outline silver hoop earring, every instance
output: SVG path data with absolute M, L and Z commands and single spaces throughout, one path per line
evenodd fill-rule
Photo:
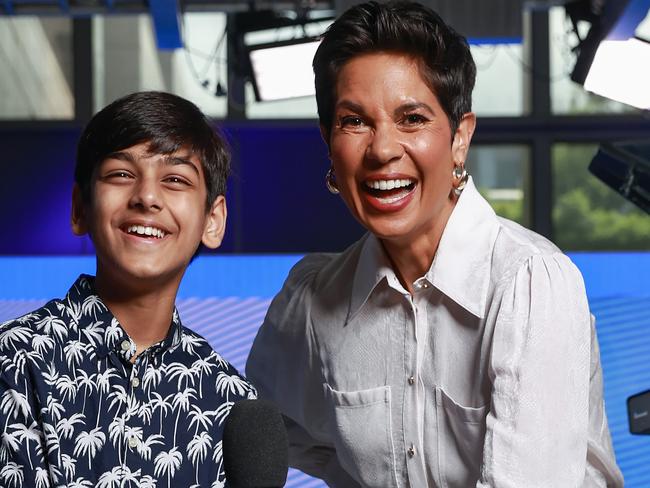
M 454 186 L 453 191 L 456 196 L 460 196 L 466 185 L 469 177 L 469 175 L 465 169 L 463 164 L 458 164 L 453 167 L 452 173 L 452 177 L 459 182 Z
M 335 176 L 333 167 L 330 167 L 326 174 L 325 181 L 326 186 L 329 192 L 334 195 L 339 194 L 339 190 L 336 185 L 336 178 Z

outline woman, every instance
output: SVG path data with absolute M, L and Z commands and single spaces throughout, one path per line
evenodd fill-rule
M 477 191 L 464 166 L 475 125 L 470 103 L 476 69 L 466 42 L 429 9 L 414 3 L 379 4 L 372 2 L 348 9 L 328 30 L 313 60 L 321 131 L 332 161 L 326 185 L 339 194 L 368 234 L 339 255 L 309 255 L 295 266 L 271 306 L 254 344 L 246 371 L 262 395 L 277 401 L 287 420 L 293 465 L 335 486 L 402 487 L 537 487 L 622 486 L 622 478 L 615 462 L 602 401 L 602 379 L 596 339 L 580 274 L 567 257 L 545 238 L 497 216 Z

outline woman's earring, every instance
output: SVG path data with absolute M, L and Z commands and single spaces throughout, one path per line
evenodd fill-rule
M 452 171 L 452 176 L 458 183 L 453 186 L 453 191 L 456 196 L 460 196 L 467 183 L 469 176 L 462 163 L 455 165 Z
M 330 167 L 326 174 L 325 181 L 326 186 L 328 190 L 331 194 L 339 194 L 339 190 L 336 183 L 336 178 L 335 176 L 333 167 Z

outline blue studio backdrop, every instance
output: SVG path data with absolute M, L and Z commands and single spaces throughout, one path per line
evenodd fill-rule
M 249 348 L 273 296 L 279 289 L 289 269 L 304 252 L 341 250 L 363 233 L 360 227 L 349 215 L 339 198 L 332 197 L 323 186 L 324 175 L 329 165 L 326 149 L 314 122 L 283 124 L 276 121 L 266 124 L 228 124 L 224 130 L 233 147 L 234 159 L 227 197 L 229 208 L 227 238 L 218 253 L 201 256 L 190 266 L 180 290 L 178 304 L 184 322 L 205 337 L 242 372 Z M 0 322 L 17 316 L 42 305 L 49 297 L 62 296 L 79 273 L 94 273 L 93 246 L 87 238 L 74 237 L 69 230 L 70 202 L 78 127 L 0 129 L 0 145 L 3 149 L 3 176 L 0 180 L 0 204 L 3 211 L 3 230 L 0 234 Z M 626 397 L 650 388 L 650 369 L 646 363 L 650 352 L 650 253 L 575 253 L 570 256 L 584 275 L 591 307 L 596 318 L 604 374 L 606 407 L 617 457 L 629 488 L 650 487 L 650 437 L 629 435 L 626 410 Z M 292 471 L 286 487 L 323 487 L 322 483 Z

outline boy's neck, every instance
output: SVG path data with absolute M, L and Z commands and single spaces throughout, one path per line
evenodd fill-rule
M 136 345 L 136 356 L 152 345 L 164 339 L 167 335 L 172 319 L 176 295 L 180 280 L 150 288 L 146 287 L 126 287 L 108 282 L 98 273 L 95 283 L 96 292 Z

